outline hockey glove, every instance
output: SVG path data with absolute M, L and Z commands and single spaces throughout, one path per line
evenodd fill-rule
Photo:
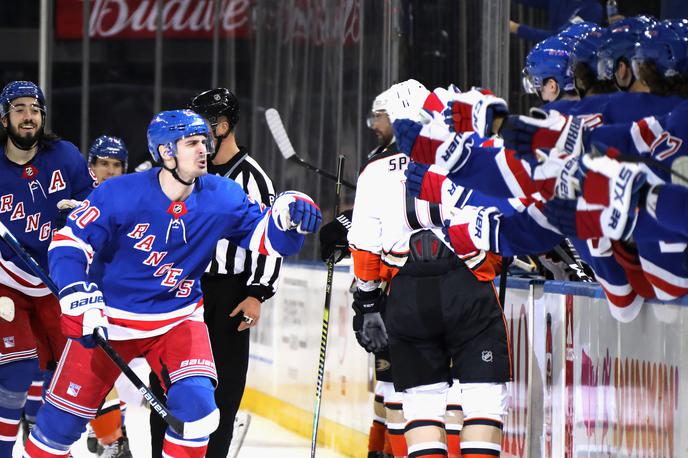
M 59 299 L 62 312 L 60 323 L 62 332 L 66 337 L 77 340 L 86 348 L 93 348 L 96 344 L 93 334 L 98 331 L 106 340 L 108 336 L 108 321 L 104 313 L 105 306 L 102 294 L 95 283 L 76 282 L 65 287 L 59 292 Z
M 388 338 L 384 322 L 380 313 L 386 299 L 386 295 L 379 288 L 369 292 L 358 289 L 354 294 L 354 301 L 352 305 L 355 313 L 353 320 L 353 327 L 358 343 L 368 352 L 375 353 L 383 350 L 388 344 Z
M 557 201 L 545 206 L 545 214 L 551 223 L 567 234 L 576 235 L 582 239 L 596 238 L 604 236 L 614 240 L 625 240 L 631 235 L 637 219 L 637 208 L 640 197 L 647 192 L 646 176 L 638 165 L 619 162 L 607 156 L 593 157 L 587 155 L 582 158 L 582 169 L 584 173 L 581 180 L 582 197 L 575 201 Z
M 430 165 L 435 164 L 451 172 L 459 170 L 466 162 L 470 156 L 473 146 L 480 143 L 480 137 L 471 132 L 452 134 L 444 123 L 435 117 L 432 122 L 425 125 L 407 120 L 398 120 L 394 122 L 393 129 L 400 151 L 410 156 L 413 161 Z
M 534 186 L 544 199 L 548 200 L 554 197 L 558 197 L 568 199 L 575 199 L 580 193 L 580 186 L 579 182 L 582 172 L 579 167 L 580 161 L 580 156 L 566 154 L 552 148 L 547 154 L 540 150 L 536 151 L 541 161 L 532 168 L 532 178 Z
M 66 223 L 67 218 L 70 212 L 75 208 L 82 204 L 83 202 L 72 199 L 62 199 L 57 203 L 58 213 L 55 222 L 55 228 L 60 229 L 64 227 Z
M 466 206 L 456 213 L 450 220 L 446 220 L 443 230 L 446 239 L 450 244 L 457 255 L 462 256 L 468 255 L 478 250 L 484 250 L 499 253 L 499 230 L 501 218 L 501 214 L 496 207 L 472 207 Z
M 272 207 L 272 216 L 275 223 L 280 230 L 285 231 L 295 229 L 298 233 L 303 234 L 313 233 L 317 231 L 322 221 L 322 216 L 319 208 L 308 195 L 295 191 L 285 191 L 277 196 Z
M 530 116 L 513 115 L 508 117 L 501 131 L 505 147 L 515 150 L 520 159 L 531 162 L 537 149 L 547 149 L 554 148 L 567 154 L 581 154 L 583 141 L 583 121 L 580 117 L 563 115 L 555 110 L 551 110 L 547 113 L 538 109 L 533 109 Z
M 350 256 L 350 252 L 348 246 L 348 232 L 351 226 L 351 222 L 353 210 L 348 210 L 343 212 L 332 221 L 322 226 L 319 233 L 320 243 L 320 253 L 321 259 L 326 263 L 334 253 L 334 262 L 336 263 L 345 258 Z
M 433 203 L 455 206 L 464 189 L 464 188 L 452 182 L 447 176 L 446 170 L 436 166 L 429 166 L 425 164 L 420 164 L 412 161 L 407 168 L 405 172 L 407 194 L 413 197 Z
M 449 126 L 449 130 L 453 132 L 470 132 L 474 131 L 472 120 L 473 105 L 457 100 L 452 101 L 448 102 L 447 109 L 443 111 L 445 122 Z

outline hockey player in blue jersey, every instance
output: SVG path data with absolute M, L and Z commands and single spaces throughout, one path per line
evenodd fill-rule
M 128 152 L 123 140 L 117 137 L 105 135 L 101 135 L 93 141 L 89 149 L 88 161 L 89 167 L 95 176 L 96 180 L 101 183 L 110 178 L 120 176 L 127 172 L 128 158 Z
M 60 289 L 61 319 L 62 330 L 69 339 L 63 356 L 26 446 L 25 457 L 67 457 L 72 443 L 78 439 L 120 372 L 100 349 L 93 349 L 93 332 L 101 332 L 126 361 L 143 354 L 166 388 L 169 411 L 187 424 L 193 425 L 185 438 L 168 429 L 162 455 L 172 457 L 204 457 L 209 435 L 217 426 L 219 416 L 213 396 L 216 374 L 206 326 L 203 322 L 203 302 L 199 280 L 210 260 L 217 241 L 226 238 L 245 248 L 273 255 L 292 255 L 302 247 L 304 234 L 316 231 L 322 218 L 319 209 L 307 195 L 292 191 L 280 194 L 270 209 L 251 201 L 236 182 L 207 174 L 207 155 L 213 151 L 210 128 L 200 116 L 188 110 L 162 112 L 154 117 L 148 129 L 149 152 L 162 167 L 108 181 L 96 188 L 84 203 L 70 214 L 67 225 L 54 236 L 49 253 L 51 275 Z M 104 266 L 98 278 L 90 278 L 86 270 L 95 253 Z
M 94 186 L 85 161 L 75 146 L 44 130 L 47 107 L 42 90 L 32 82 L 15 81 L 6 85 L 0 94 L 0 118 L 3 128 L 0 134 L 0 220 L 30 254 L 47 270 L 47 250 L 58 216 L 58 202 L 69 199 L 84 199 Z M 65 339 L 59 328 L 59 304 L 46 287 L 16 255 L 4 241 L 0 241 L 0 366 L 0 458 L 11 457 L 20 417 L 35 370 L 36 358 L 39 357 L 42 370 L 54 369 L 65 345 Z

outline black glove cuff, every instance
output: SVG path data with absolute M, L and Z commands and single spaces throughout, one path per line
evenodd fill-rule
M 357 314 L 376 313 L 380 313 L 380 300 L 383 294 L 381 288 L 377 288 L 372 291 L 362 291 L 358 289 L 353 293 L 354 300 L 352 306 L 354 310 Z

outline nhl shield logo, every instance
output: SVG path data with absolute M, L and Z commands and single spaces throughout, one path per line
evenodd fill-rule
M 483 361 L 487 363 L 491 363 L 493 360 L 493 355 L 492 351 L 486 350 L 484 351 L 482 351 L 482 353 L 481 357 Z
M 167 211 L 169 213 L 176 219 L 177 219 L 187 214 L 187 210 L 186 206 L 184 202 L 172 202 L 169 207 Z
M 32 165 L 28 165 L 24 168 L 23 173 L 23 178 L 28 179 L 34 179 L 38 173 L 38 169 L 34 166 Z
M 15 346 L 15 340 L 14 336 L 7 336 L 3 338 L 3 340 L 5 348 L 14 348 Z

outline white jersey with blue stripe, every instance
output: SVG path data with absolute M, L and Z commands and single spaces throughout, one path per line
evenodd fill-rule
M 274 223 L 269 209 L 251 200 L 236 182 L 208 174 L 198 179 L 190 196 L 183 202 L 172 202 L 162 191 L 158 177 L 160 168 L 108 180 L 90 194 L 87 200 L 70 214 L 67 225 L 54 236 L 49 252 L 51 275 L 60 288 L 78 281 L 93 280 L 103 292 L 110 325 L 109 337 L 115 341 L 159 335 L 186 319 L 202 320 L 202 294 L 199 280 L 212 256 L 218 239 L 226 238 L 246 249 L 272 255 L 287 255 L 295 253 L 303 244 L 303 236 L 293 231 L 281 232 Z M 95 264 L 89 279 L 86 272 L 95 256 Z

